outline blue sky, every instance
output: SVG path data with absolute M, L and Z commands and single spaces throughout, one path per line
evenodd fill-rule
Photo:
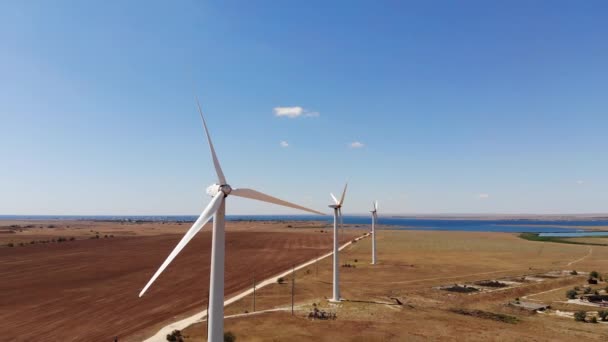
M 363 213 L 377 198 L 384 213 L 571 213 L 608 212 L 607 147 L 608 109 L 608 4 L 604 1 L 329 1 L 183 1 L 175 2 L 99 1 L 2 1 L 0 9 L 0 214 L 197 214 L 209 201 L 204 189 L 216 180 L 193 97 L 200 97 L 225 174 L 232 187 L 250 187 L 323 211 L 329 203 L 328 191 L 339 192 L 347 177 L 351 183 L 344 213 Z M 232 197 L 227 205 L 230 214 L 280 214 L 294 211 Z

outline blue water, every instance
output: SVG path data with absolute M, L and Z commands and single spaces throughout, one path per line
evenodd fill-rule
M 608 232 L 600 231 L 595 231 L 593 232 L 560 232 L 544 233 L 540 233 L 539 236 L 544 237 L 579 237 L 600 236 L 608 236 Z
M 585 230 L 575 226 L 591 227 L 596 226 L 608 226 L 608 219 L 586 220 L 529 220 L 523 219 L 501 220 L 442 219 L 386 217 L 379 216 L 379 224 L 388 225 L 395 229 L 434 230 L 453 231 L 515 232 L 523 232 L 546 233 L 552 232 L 569 233 L 579 233 Z M 78 220 L 147 221 L 194 221 L 198 216 L 109 216 L 86 216 L 12 215 L 0 215 L 0 220 L 39 220 L 70 219 Z M 304 221 L 325 221 L 329 223 L 334 219 L 330 216 L 296 215 L 228 215 L 226 220 L 283 221 L 297 220 Z M 344 216 L 344 223 L 358 225 L 370 225 L 371 219 L 367 216 Z

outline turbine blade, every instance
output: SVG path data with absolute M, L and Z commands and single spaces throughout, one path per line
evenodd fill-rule
M 139 296 L 140 298 L 158 277 L 177 255 L 186 245 L 203 227 L 206 224 L 219 208 L 224 198 L 224 192 L 219 192 L 212 200 L 192 226 L 186 233 L 178 244 L 173 250 L 168 257 L 152 277 L 140 293 Z
M 287 207 L 305 211 L 316 214 L 321 215 L 326 215 L 322 213 L 296 204 L 295 204 L 282 200 L 260 192 L 252 189 L 244 188 L 237 189 L 233 189 L 230 194 L 233 195 L 245 198 L 253 199 L 261 201 L 275 204 Z
M 222 170 L 213 146 L 207 126 L 203 114 L 198 97 L 196 97 L 197 104 L 200 116 L 202 120 L 209 147 L 211 152 L 212 157 L 215 169 L 218 179 L 219 185 L 223 185 L 227 184 Z
M 346 183 L 340 200 L 339 205 L 342 205 L 344 201 L 345 197 L 345 195 L 348 185 L 348 183 Z
M 378 209 L 378 203 L 377 199 L 374 203 L 374 210 L 377 211 Z
M 330 193 L 330 195 L 334 201 L 336 205 L 339 205 L 339 202 L 333 194 L 334 193 Z

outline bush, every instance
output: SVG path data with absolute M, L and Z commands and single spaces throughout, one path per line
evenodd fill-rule
M 236 337 L 232 332 L 228 331 L 224 333 L 224 342 L 232 342 L 236 341 Z
M 576 291 L 580 291 L 580 287 L 579 286 L 575 286 L 574 289 Z
M 590 323 L 598 323 L 597 318 L 594 316 L 593 315 L 590 319 Z
M 11 242 L 7 244 L 7 247 L 14 247 L 14 244 Z
M 598 312 L 598 316 L 600 317 L 602 321 L 604 321 L 608 320 L 608 310 L 599 310 Z
M 584 311 L 578 311 L 574 313 L 574 317 L 575 321 L 584 322 L 586 321 L 586 312 Z
M 75 237 L 69 237 L 71 238 L 68 240 L 73 241 L 75 240 Z
M 180 330 L 174 330 L 171 334 L 167 334 L 166 339 L 168 340 L 166 341 L 177 342 L 183 342 L 184 340 Z
M 599 278 L 599 275 L 597 271 L 593 271 L 589 273 L 590 277 L 595 278 Z
M 571 289 L 566 292 L 566 297 L 569 299 L 575 299 L 577 294 L 577 292 L 575 290 Z
M 584 290 L 584 294 L 590 294 L 592 290 L 590 287 L 586 287 Z
M 578 275 L 578 272 L 575 270 L 573 270 L 569 273 L 572 275 Z
M 278 285 L 279 284 L 283 284 L 285 280 L 283 277 L 279 277 L 277 280 Z

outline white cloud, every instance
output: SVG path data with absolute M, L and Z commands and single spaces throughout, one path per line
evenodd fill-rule
M 281 147 L 285 148 L 289 147 L 289 143 L 286 141 L 281 141 L 280 144 Z
M 576 183 L 580 185 L 581 185 L 585 182 L 582 180 L 577 180 Z
M 351 143 L 348 145 L 352 148 L 361 148 L 365 146 L 364 144 L 358 141 L 356 141 Z
M 301 116 L 308 117 L 316 117 L 320 116 L 320 112 L 309 111 L 300 106 L 294 106 L 292 107 L 275 107 L 273 110 L 275 116 L 279 117 L 296 118 Z
M 488 199 L 490 197 L 489 194 L 485 193 L 478 194 L 478 199 Z

